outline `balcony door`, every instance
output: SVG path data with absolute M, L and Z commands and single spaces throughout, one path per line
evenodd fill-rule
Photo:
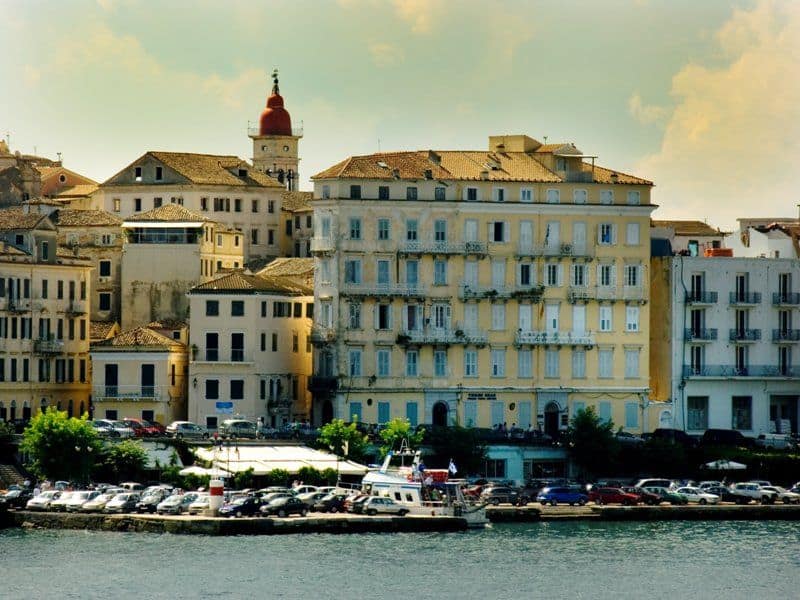
M 154 396 L 155 388 L 155 368 L 153 364 L 143 364 L 141 367 L 141 397 L 151 398 Z
M 533 242 L 533 238 L 532 221 L 521 221 L 520 224 L 520 233 L 519 244 L 521 249 L 528 250 L 532 249 Z
M 586 249 L 587 235 L 586 222 L 577 222 L 573 224 L 573 252 L 576 254 L 580 254 Z
M 116 397 L 118 394 L 118 365 L 114 364 L 105 364 L 105 397 Z
M 518 320 L 518 329 L 524 331 L 528 331 L 532 329 L 532 304 L 520 304 L 518 308 L 519 319 Z

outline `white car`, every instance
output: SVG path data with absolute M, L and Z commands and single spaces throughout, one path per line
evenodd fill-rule
M 112 500 L 107 503 L 104 509 L 103 513 L 124 513 L 133 512 L 140 497 L 139 493 L 131 492 L 118 493 Z
M 71 496 L 78 492 L 68 491 L 64 491 L 57 500 L 52 501 L 49 506 L 49 510 L 56 511 L 66 511 L 66 503 L 70 500 Z
M 188 505 L 187 511 L 190 515 L 201 514 L 205 511 L 210 508 L 210 494 L 206 493 L 198 493 L 198 497 L 195 501 Z
M 709 504 L 718 504 L 721 498 L 717 495 L 708 493 L 697 487 L 686 486 L 677 489 L 676 493 L 684 495 L 688 500 L 690 502 L 696 502 L 702 505 Z
M 130 438 L 136 434 L 135 433 L 132 428 L 128 427 L 124 422 L 110 419 L 99 419 L 94 422 L 102 426 L 105 425 L 112 431 L 117 434 L 110 437 Z
M 102 512 L 108 502 L 113 499 L 116 493 L 112 492 L 108 492 L 101 494 L 83 504 L 80 508 L 81 512 Z
M 87 490 L 81 491 L 74 492 L 64 504 L 64 509 L 69 512 L 74 512 L 79 511 L 84 504 L 100 495 L 99 491 L 90 491 Z
M 363 502 L 361 512 L 368 515 L 385 514 L 395 514 L 400 516 L 404 516 L 410 511 L 390 498 L 384 497 L 372 496 Z
M 197 500 L 198 494 L 190 492 L 183 494 L 173 494 L 157 505 L 156 509 L 158 514 L 180 514 L 187 511 L 190 504 Z
M 785 488 L 778 486 L 762 486 L 764 490 L 776 492 L 778 500 L 785 504 L 800 504 L 800 494 L 785 489 Z
M 29 500 L 26 505 L 26 510 L 38 510 L 40 511 L 49 510 L 52 502 L 58 500 L 62 493 L 60 490 L 49 490 L 43 492 Z
M 726 487 L 723 483 L 719 481 L 702 481 L 696 486 L 703 490 L 713 487 Z

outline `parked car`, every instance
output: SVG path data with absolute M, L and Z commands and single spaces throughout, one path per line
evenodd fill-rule
M 125 418 L 121 421 L 133 430 L 136 437 L 154 437 L 160 434 L 159 429 L 146 420 L 135 418 Z
M 721 502 L 736 502 L 737 496 L 733 494 L 729 488 L 720 484 L 719 486 L 709 486 L 701 489 L 706 492 L 719 496 Z
M 748 448 L 754 446 L 754 440 L 746 437 L 738 430 L 720 429 L 716 429 L 712 428 L 705 431 L 701 439 L 702 446 L 727 446 Z
M 163 487 L 157 487 L 145 491 L 136 505 L 136 511 L 140 513 L 155 513 L 157 509 L 158 504 L 168 497 L 171 493 L 170 489 Z
M 291 497 L 278 498 L 260 507 L 261 514 L 266 515 L 275 515 L 282 518 L 294 514 L 298 514 L 304 517 L 308 512 L 308 506 L 301 500 L 293 496 Z
M 50 510 L 51 504 L 61 496 L 62 492 L 58 490 L 49 490 L 43 492 L 29 500 L 26 505 L 26 510 L 35 510 L 39 511 Z
M 25 507 L 29 500 L 34 496 L 30 489 L 22 488 L 7 491 L 2 497 L 3 501 L 7 506 L 20 509 Z
M 354 513 L 361 508 L 357 506 L 363 502 L 370 496 L 366 494 L 354 494 L 349 496 L 345 499 L 344 506 L 344 511 L 347 512 Z
M 198 493 L 197 499 L 188 506 L 187 509 L 188 514 L 193 515 L 200 514 L 210 508 L 210 494 L 206 493 Z
M 197 499 L 197 494 L 192 492 L 181 494 L 173 494 L 158 504 L 156 510 L 158 514 L 174 514 L 178 515 L 187 511 L 189 505 Z
M 773 504 L 777 497 L 776 493 L 763 488 L 759 483 L 753 482 L 745 482 L 741 483 L 737 483 L 731 486 L 731 491 L 736 498 L 737 504 L 747 504 L 752 501 L 760 502 L 762 504 Z
M 386 497 L 371 496 L 361 505 L 362 513 L 372 516 L 379 514 L 394 514 L 402 517 L 409 513 L 409 509 L 394 501 L 393 499 Z
M 325 492 L 313 491 L 302 493 L 303 494 L 297 494 L 297 497 L 311 507 L 317 502 L 328 495 Z
M 140 498 L 140 494 L 133 492 L 124 492 L 116 495 L 113 499 L 108 502 L 103 510 L 106 513 L 127 513 L 134 512 L 137 504 Z
M 798 447 L 797 443 L 791 435 L 771 433 L 763 433 L 758 435 L 754 441 L 755 445 L 769 450 L 773 449 L 786 450 L 796 450 Z
M 129 438 L 134 437 L 134 431 L 122 421 L 107 419 L 94 420 L 97 423 L 104 424 L 119 435 L 112 435 L 111 437 Z
M 73 494 L 78 493 L 73 491 L 64 491 L 59 497 L 59 498 L 51 502 L 49 506 L 49 510 L 59 512 L 66 511 L 66 503 L 69 501 Z
M 95 432 L 99 437 L 104 438 L 119 438 L 120 436 L 119 432 L 114 429 L 110 424 L 104 421 L 99 421 L 95 420 L 90 422 Z
M 204 427 L 188 421 L 173 421 L 166 429 L 167 435 L 176 439 L 208 439 L 209 435 L 208 430 Z
M 230 438 L 241 438 L 256 439 L 258 436 L 258 427 L 255 423 L 242 419 L 227 419 L 220 424 L 218 428 L 218 433 L 223 439 Z
M 505 486 L 498 486 L 484 489 L 480 496 L 481 500 L 492 505 L 507 504 L 517 505 L 521 503 L 522 498 L 518 490 L 514 488 Z
M 588 499 L 598 504 L 614 504 L 616 503 L 631 506 L 638 504 L 640 500 L 638 496 L 624 491 L 620 488 L 614 487 L 600 487 L 589 490 Z
M 339 493 L 330 493 L 318 501 L 313 505 L 312 510 L 319 512 L 329 512 L 331 513 L 344 512 L 344 505 L 347 495 Z
M 661 500 L 660 496 L 646 490 L 647 489 L 631 486 L 623 486 L 621 489 L 627 493 L 638 496 L 640 502 L 651 506 L 659 504 Z
M 304 494 L 311 492 L 315 492 L 318 490 L 317 486 L 309 485 L 302 485 L 297 487 L 292 488 L 291 490 L 295 495 L 299 495 Z
M 702 505 L 709 504 L 717 504 L 721 501 L 719 496 L 708 492 L 697 487 L 687 486 L 677 488 L 676 493 L 680 494 L 686 497 L 689 502 L 696 502 Z
M 650 486 L 643 488 L 647 491 L 659 496 L 660 500 L 660 503 L 667 502 L 672 505 L 684 505 L 688 504 L 688 499 L 684 496 L 664 487 Z
M 84 503 L 80 508 L 81 512 L 102 512 L 108 502 L 114 498 L 118 493 L 110 492 L 112 493 L 103 493 Z
M 763 486 L 762 489 L 776 493 L 776 500 L 778 500 L 785 504 L 800 504 L 800 494 L 785 489 L 785 488 L 778 486 Z
M 583 506 L 588 500 L 588 496 L 580 488 L 574 487 L 546 487 L 541 490 L 535 499 L 543 505 L 549 504 L 555 507 L 558 503 Z
M 645 443 L 645 440 L 641 437 L 631 433 L 623 431 L 618 431 L 615 435 L 616 439 L 619 443 L 629 445 L 639 445 Z
M 659 428 L 654 430 L 650 436 L 650 439 L 655 440 L 659 440 L 669 442 L 687 447 L 694 447 L 698 445 L 698 440 L 690 436 L 684 430 L 665 428 Z
M 656 487 L 668 489 L 673 489 L 676 487 L 673 481 L 669 479 L 657 478 L 645 478 L 637 481 L 634 485 L 634 487 L 645 489 L 652 487 Z
M 262 505 L 262 499 L 256 496 L 243 496 L 235 498 L 232 502 L 223 505 L 219 510 L 220 516 L 230 517 L 235 516 L 235 517 L 252 516 L 258 514 L 259 510 Z
M 156 436 L 166 436 L 166 427 L 159 422 L 155 421 L 148 421 L 150 425 L 156 432 Z
M 695 487 L 699 487 L 701 489 L 705 489 L 713 487 L 720 487 L 725 485 L 719 481 L 708 480 L 706 481 L 702 481 Z
M 70 497 L 64 504 L 64 510 L 71 512 L 79 511 L 84 503 L 100 495 L 98 491 L 83 490 L 74 492 L 70 495 Z

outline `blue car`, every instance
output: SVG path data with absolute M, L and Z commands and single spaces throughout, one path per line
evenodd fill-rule
M 555 506 L 560 503 L 566 504 L 583 506 L 588 500 L 588 496 L 582 492 L 580 488 L 574 487 L 546 487 L 541 490 L 537 496 L 537 501 L 544 505 L 548 504 Z

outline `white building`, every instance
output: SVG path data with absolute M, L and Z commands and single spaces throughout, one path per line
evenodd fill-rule
M 798 406 L 800 395 L 800 261 L 787 259 L 711 258 L 673 257 L 669 261 L 670 292 L 672 300 L 671 313 L 666 319 L 671 323 L 671 378 L 673 406 L 672 424 L 692 434 L 700 434 L 707 428 L 736 429 L 751 437 L 766 431 L 798 432 Z

